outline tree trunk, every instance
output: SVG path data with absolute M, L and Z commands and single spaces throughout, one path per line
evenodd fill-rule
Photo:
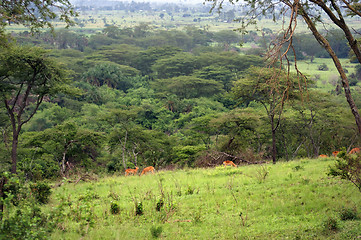
M 7 181 L 7 178 L 4 176 L 3 176 L 0 181 L 0 222 L 2 219 L 4 207 L 3 201 L 2 201 L 4 197 L 4 187 Z
M 273 164 L 276 164 L 276 157 L 277 153 L 276 144 L 276 130 L 274 126 L 274 117 L 272 114 L 271 118 L 271 122 L 272 134 L 272 156 Z
M 64 178 L 65 174 L 65 164 L 67 151 L 67 147 L 63 153 L 61 165 L 61 174 Z
M 16 130 L 14 130 L 13 133 L 12 148 L 11 153 L 12 165 L 11 169 L 11 173 L 16 174 L 17 170 L 17 152 L 18 142 L 19 132 Z
M 127 132 L 126 130 L 124 140 L 122 148 L 123 148 L 122 151 L 122 160 L 124 169 L 126 169 L 127 168 L 126 163 L 126 148 L 127 136 Z M 120 143 L 122 143 L 121 139 L 119 137 Z

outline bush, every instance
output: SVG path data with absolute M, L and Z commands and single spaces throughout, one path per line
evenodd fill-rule
M 192 195 L 194 192 L 194 188 L 191 186 L 189 184 L 186 192 L 187 195 Z
M 114 214 L 119 214 L 120 212 L 120 208 L 118 204 L 113 202 L 112 204 L 111 202 L 111 213 Z
M 328 66 L 324 63 L 318 66 L 318 70 L 323 71 L 328 71 L 329 70 Z
M 162 226 L 155 227 L 157 226 L 152 226 L 150 229 L 152 237 L 155 238 L 159 238 L 163 230 Z
M 39 207 L 35 206 L 27 206 L 21 209 L 19 207 L 15 212 L 3 220 L 3 222 L 0 226 L 0 239 L 35 239 L 39 240 L 44 239 L 48 239 L 48 236 L 52 230 L 49 224 L 49 219 L 41 211 Z
M 141 216 L 139 215 L 143 215 L 143 206 L 142 202 L 137 202 L 135 207 L 136 209 L 135 210 L 135 214 Z
M 30 188 L 33 195 L 34 193 L 34 196 L 37 202 L 41 204 L 45 204 L 49 202 L 49 200 L 51 193 L 51 188 L 48 183 L 43 182 L 40 182 L 36 183 L 30 184 Z
M 330 167 L 328 174 L 329 175 L 336 177 L 341 177 L 341 179 L 345 179 L 349 181 L 355 185 L 361 193 L 361 155 L 359 154 L 347 154 L 344 152 L 340 152 L 342 153 L 338 154 L 338 159 L 336 159 L 336 161 L 335 165 Z
M 351 208 L 343 207 L 340 211 L 340 219 L 344 221 L 349 220 L 356 220 L 358 219 L 357 212 L 356 208 Z
M 326 231 L 326 233 L 330 231 L 334 231 L 332 232 L 338 231 L 340 227 L 339 228 L 339 224 L 336 218 L 330 217 L 323 222 L 323 228 L 325 233 Z
M 157 201 L 156 207 L 156 211 L 160 211 L 161 209 L 164 205 L 164 200 L 165 199 L 161 198 Z

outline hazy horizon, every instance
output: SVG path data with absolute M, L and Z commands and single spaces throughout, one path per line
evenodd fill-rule
M 197 4 L 205 2 L 205 0 L 107 0 L 110 2 L 132 2 L 132 1 L 137 2 L 141 2 L 148 3 L 146 2 L 159 3 L 175 3 L 192 4 Z M 75 3 L 84 2 L 90 2 L 93 0 L 71 0 L 71 2 Z

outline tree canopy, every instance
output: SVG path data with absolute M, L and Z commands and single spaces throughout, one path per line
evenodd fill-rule
M 69 0 L 49 0 L 45 1 L 27 0 L 14 1 L 12 0 L 4 0 L 0 2 L 0 25 L 2 29 L 7 26 L 11 24 L 21 24 L 28 27 L 33 31 L 39 30 L 40 28 L 47 27 L 53 28 L 53 24 L 52 21 L 57 18 L 66 23 L 66 26 L 74 25 L 74 21 L 70 18 L 77 15 L 74 8 Z
M 281 30 L 280 37 L 271 43 L 268 53 L 268 57 L 280 62 L 287 61 L 289 65 L 288 52 L 295 53 L 293 37 L 297 29 L 298 18 L 302 18 L 317 41 L 328 53 L 333 60 L 335 66 L 341 78 L 342 86 L 344 90 L 346 99 L 353 114 L 361 136 L 361 118 L 357 107 L 351 93 L 348 79 L 343 66 L 335 52 L 335 49 L 325 35 L 330 29 L 335 27 L 341 30 L 358 62 L 361 64 L 361 54 L 360 45 L 358 44 L 355 36 L 359 33 L 351 29 L 348 24 L 349 18 L 346 16 L 353 16 L 357 18 L 361 17 L 360 5 L 359 1 L 338 1 L 332 0 L 330 1 L 320 0 L 300 1 L 296 0 L 292 1 L 286 0 L 277 1 L 267 0 L 260 1 L 252 0 L 247 0 L 242 2 L 229 0 L 230 4 L 238 4 L 249 10 L 239 19 L 242 24 L 241 28 L 245 30 L 247 26 L 255 23 L 258 17 L 268 15 L 272 15 L 274 22 L 284 16 L 288 23 L 284 25 L 282 24 Z M 225 1 L 213 0 L 206 0 L 213 3 L 213 8 L 221 9 Z M 327 20 L 330 24 L 326 32 L 320 31 L 317 24 L 320 23 L 324 27 Z M 298 58 L 294 53 L 296 60 Z

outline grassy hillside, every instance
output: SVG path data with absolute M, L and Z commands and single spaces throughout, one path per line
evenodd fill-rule
M 52 199 L 46 208 L 56 213 L 55 217 L 64 217 L 66 221 L 60 221 L 50 239 L 150 239 L 155 236 L 164 239 L 328 239 L 352 239 L 361 235 L 361 220 L 341 220 L 359 210 L 361 202 L 360 193 L 350 183 L 328 177 L 326 173 L 329 165 L 333 164 L 334 158 L 325 159 L 305 159 L 273 165 L 260 165 L 205 169 L 166 171 L 160 171 L 153 175 L 124 177 L 120 176 L 107 177 L 88 182 L 67 183 L 53 190 Z

